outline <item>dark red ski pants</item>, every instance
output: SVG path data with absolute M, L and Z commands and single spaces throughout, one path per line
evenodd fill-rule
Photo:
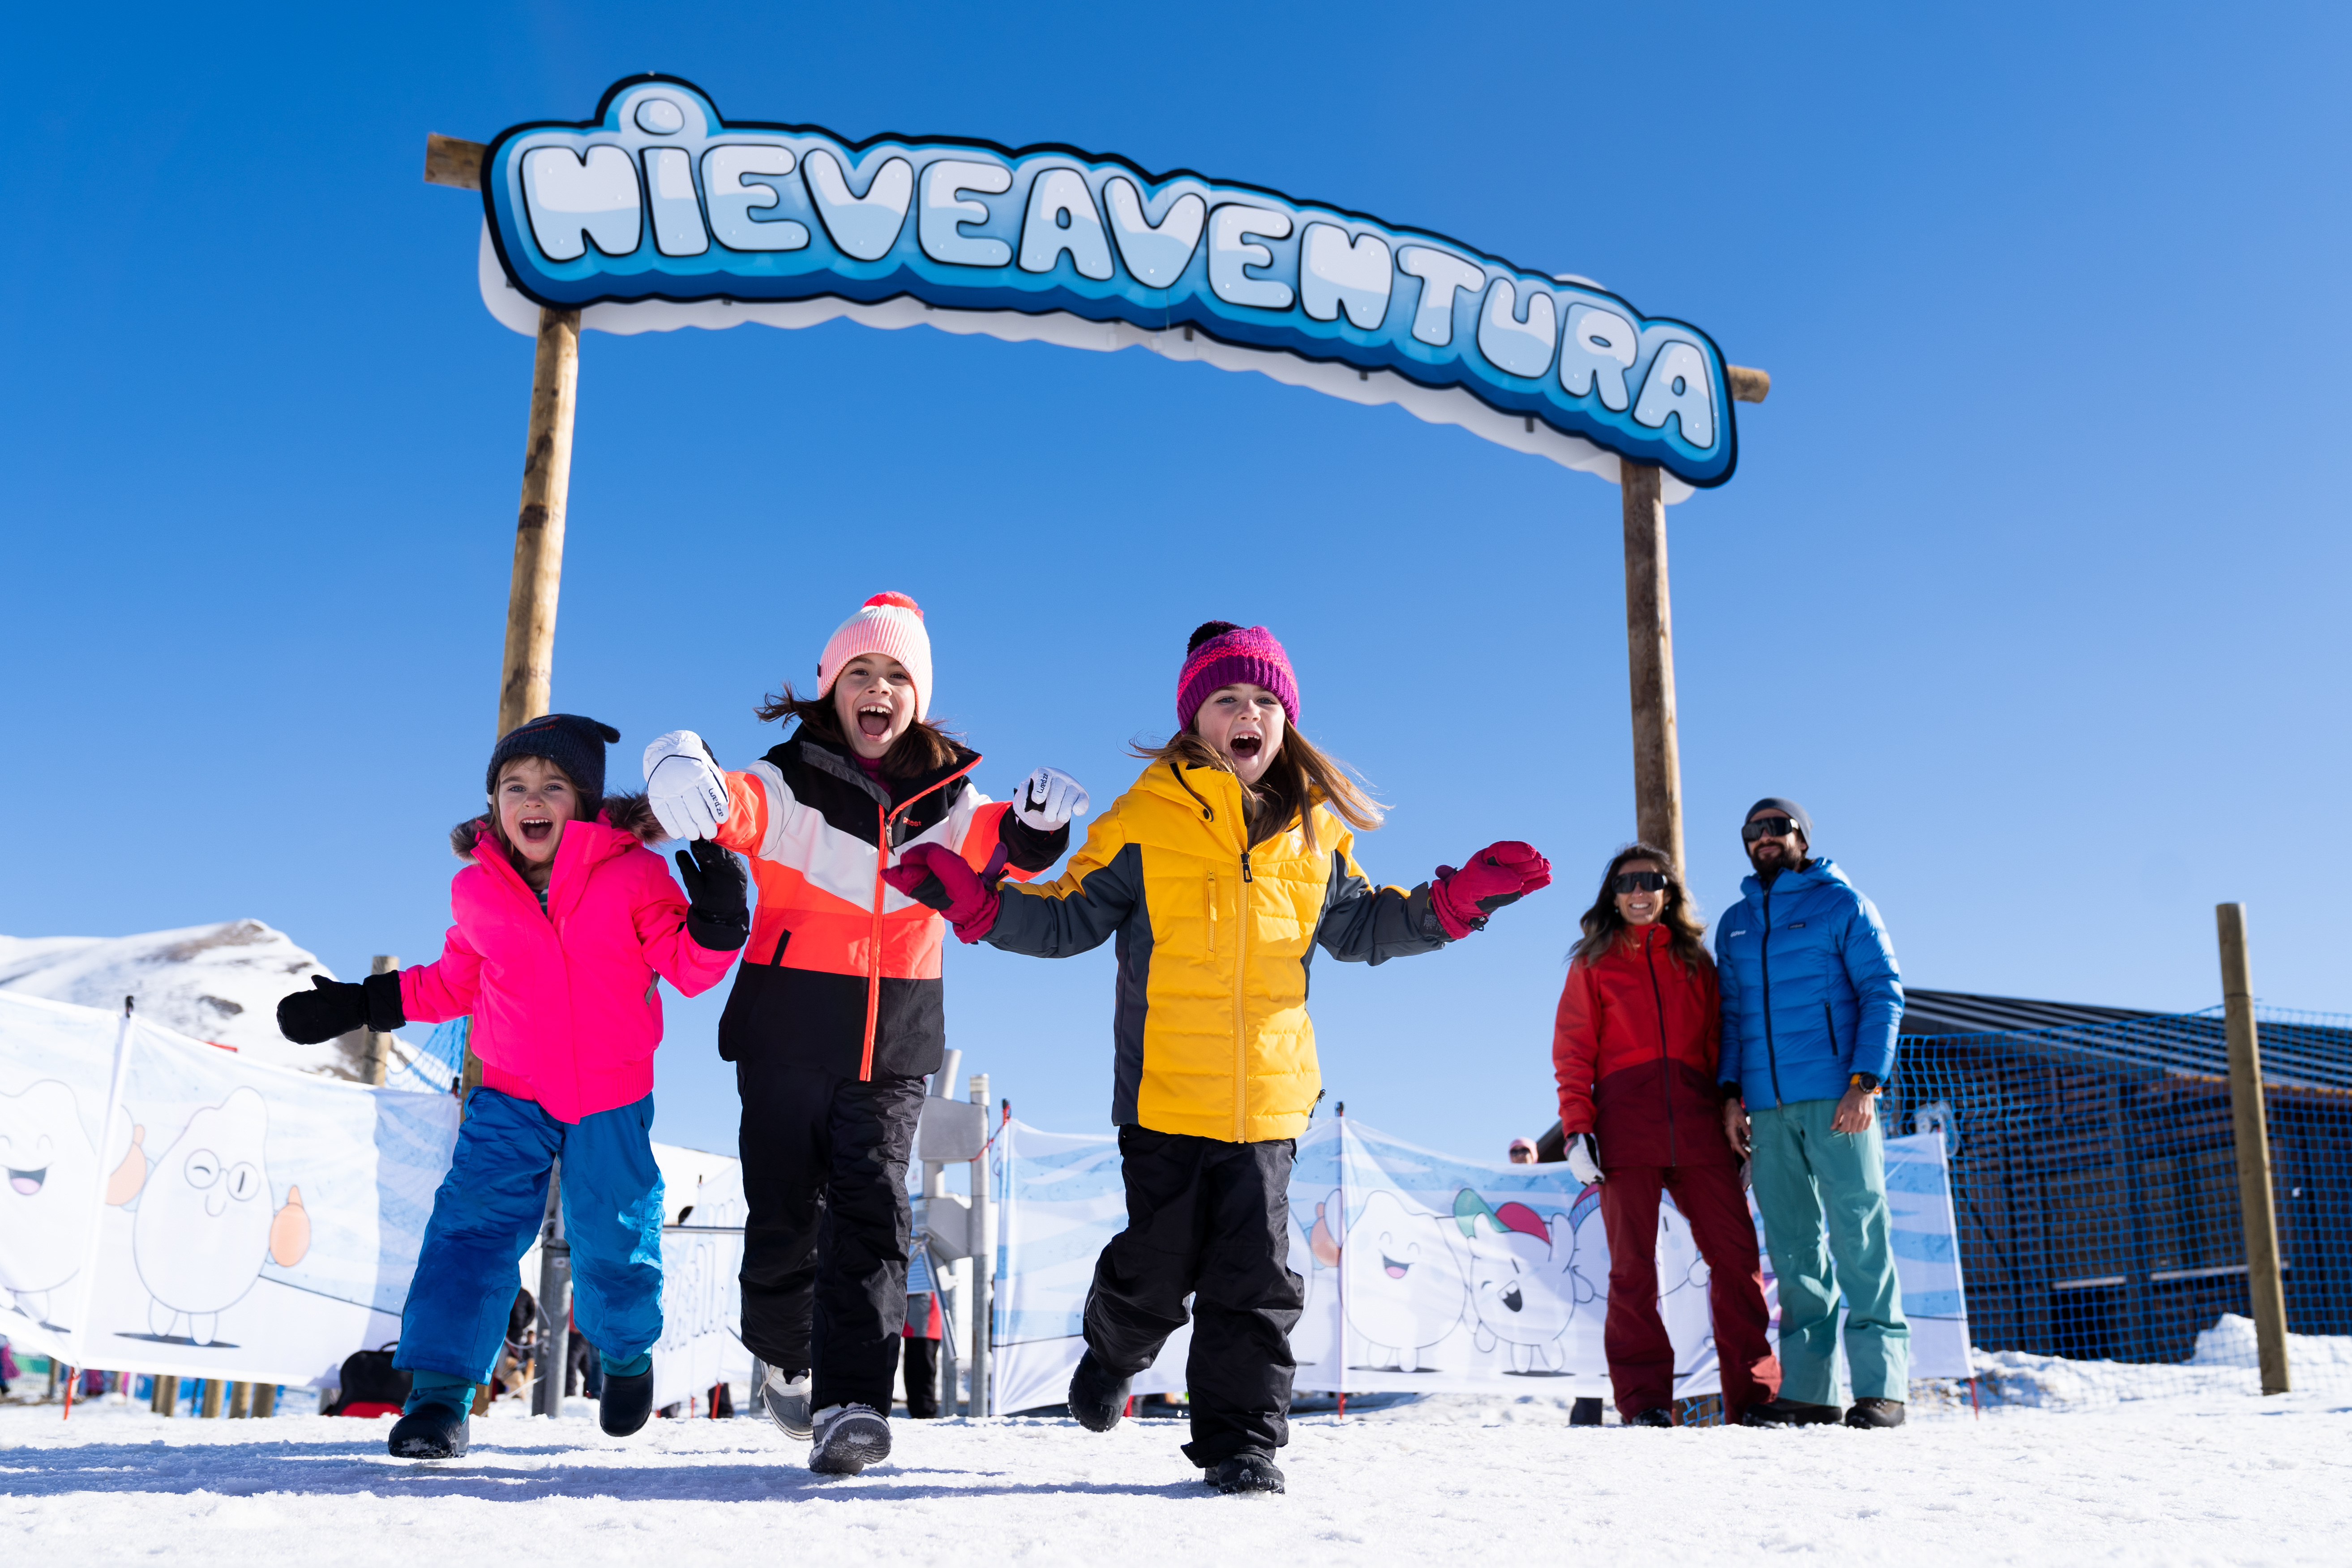
M 1656 1247 L 1662 1191 L 1671 1192 L 1711 1273 L 1710 1303 L 1727 1420 L 1736 1424 L 1745 1408 L 1769 1401 L 1777 1394 L 1780 1372 L 1771 1350 L 1756 1233 L 1733 1165 L 1684 1165 L 1610 1167 L 1601 1184 L 1601 1209 L 1611 1258 L 1609 1303 L 1604 1330 L 1604 1347 L 1617 1407 L 1629 1419 L 1643 1410 L 1671 1405 L 1675 1352 L 1658 1309 Z

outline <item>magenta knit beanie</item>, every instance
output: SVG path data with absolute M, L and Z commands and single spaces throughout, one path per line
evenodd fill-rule
M 1209 695 L 1223 686 L 1245 682 L 1260 686 L 1276 695 L 1292 727 L 1297 725 L 1299 706 L 1296 679 L 1284 647 L 1265 626 L 1240 627 L 1230 622 L 1211 621 L 1193 630 L 1188 645 L 1188 655 L 1180 675 L 1176 703 L 1180 732 L 1190 731 L 1196 714 Z

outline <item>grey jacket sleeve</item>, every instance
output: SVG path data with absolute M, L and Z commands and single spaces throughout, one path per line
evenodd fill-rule
M 1089 951 L 1111 937 L 1144 904 L 1139 845 L 1120 843 L 1107 860 L 1093 858 L 1098 847 L 1091 840 L 1063 877 L 1040 889 L 1001 883 L 998 919 L 982 940 L 1003 951 L 1046 958 L 1068 957 Z
M 1873 903 L 1857 891 L 1854 895 L 1855 907 L 1843 930 L 1841 954 L 1846 976 L 1858 1002 L 1860 1021 L 1844 1070 L 1872 1073 L 1884 1082 L 1893 1076 L 1903 998 L 1899 970 L 1888 934 Z
M 1431 904 L 1429 885 L 1425 882 L 1408 892 L 1393 887 L 1374 887 L 1361 871 L 1344 843 L 1331 851 L 1332 870 L 1315 940 L 1335 960 L 1378 964 L 1391 958 L 1433 952 L 1449 942 Z

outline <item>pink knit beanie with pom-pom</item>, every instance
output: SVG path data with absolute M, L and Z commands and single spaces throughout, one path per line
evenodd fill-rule
M 918 721 L 926 720 L 933 693 L 931 648 L 921 609 L 909 595 L 895 592 L 882 592 L 874 595 L 835 630 L 824 647 L 818 665 L 819 694 L 828 694 L 844 665 L 862 654 L 879 654 L 898 660 L 908 672 L 916 691 Z

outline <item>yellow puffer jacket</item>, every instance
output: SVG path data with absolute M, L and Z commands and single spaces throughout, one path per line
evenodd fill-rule
M 1337 960 L 1376 963 L 1446 945 L 1425 884 L 1411 891 L 1370 884 L 1354 860 L 1348 826 L 1321 805 L 1314 807 L 1317 849 L 1310 851 L 1298 824 L 1252 848 L 1238 778 L 1221 769 L 1156 763 L 1098 818 L 1062 877 L 1047 886 L 1000 885 L 1001 910 L 984 941 L 1010 952 L 1060 958 L 1088 951 L 1116 934 L 1118 965 L 1113 1123 L 1242 1143 L 1298 1137 L 1322 1087 L 1307 1003 L 1309 963 L 1318 944 Z

